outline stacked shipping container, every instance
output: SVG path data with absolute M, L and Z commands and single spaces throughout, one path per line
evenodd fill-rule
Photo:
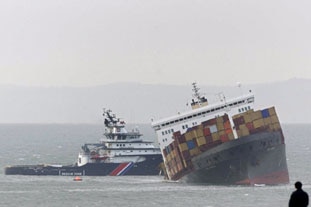
M 281 127 L 274 107 L 273 107 L 262 110 L 254 111 L 252 110 L 233 116 L 233 121 L 237 132 L 238 138 L 261 132 L 268 131 L 281 131 Z M 283 138 L 283 143 L 284 141 L 284 136 Z
M 185 174 L 193 170 L 193 167 L 191 159 L 196 156 L 222 143 L 230 141 L 234 139 L 233 127 L 231 126 L 228 115 L 227 114 L 214 118 L 201 123 L 201 124 L 190 129 L 186 133 L 182 134 L 178 131 L 173 134 L 174 141 L 163 150 L 166 171 L 169 177 L 173 180 L 177 180 Z M 274 107 L 272 107 L 267 109 L 255 111 L 252 110 L 233 116 L 233 122 L 239 138 L 253 134 L 268 131 L 281 131 L 281 127 Z M 284 136 L 283 141 L 284 143 Z
M 177 180 L 186 173 L 193 170 L 191 159 L 196 156 L 220 144 L 234 139 L 232 128 L 227 114 L 206 121 L 201 124 L 190 129 L 186 133 L 182 134 L 178 131 L 173 134 L 174 141 L 163 150 L 163 154 L 165 158 L 165 166 L 169 177 L 173 180 Z

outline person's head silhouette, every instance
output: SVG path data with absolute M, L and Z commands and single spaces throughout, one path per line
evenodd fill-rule
M 295 184 L 295 188 L 297 189 L 301 189 L 302 187 L 302 183 L 299 181 L 298 180 Z

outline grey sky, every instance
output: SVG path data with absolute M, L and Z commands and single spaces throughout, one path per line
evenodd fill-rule
M 250 83 L 266 82 L 289 79 L 295 77 L 311 78 L 311 1 L 305 0 L 296 1 L 288 0 L 219 0 L 215 1 L 207 0 L 108 0 L 55 0 L 51 1 L 33 0 L 0 0 L 0 84 L 59 86 L 85 86 L 106 84 L 116 82 L 164 83 L 171 84 L 189 84 L 195 80 L 203 84 L 229 85 L 237 82 Z

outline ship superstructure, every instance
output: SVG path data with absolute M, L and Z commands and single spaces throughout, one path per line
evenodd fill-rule
M 154 146 L 152 142 L 143 140 L 140 131 L 136 128 L 129 132 L 125 129 L 125 122 L 111 113 L 111 110 L 104 110 L 105 124 L 105 129 L 104 138 L 100 140 L 100 143 L 92 144 L 86 144 L 82 146 L 82 150 L 79 154 L 77 165 L 82 166 L 88 163 L 115 163 L 130 162 L 135 163 L 144 161 L 146 155 L 160 155 L 160 150 Z
M 143 140 L 142 135 L 136 127 L 134 130 L 128 132 L 125 127 L 125 122 L 119 118 L 109 110 L 104 110 L 105 123 L 105 131 L 103 139 L 101 139 L 99 143 L 88 143 L 83 145 L 79 154 L 77 162 L 73 165 L 52 165 L 48 164 L 40 165 L 25 165 L 9 166 L 5 168 L 5 174 L 10 175 L 14 174 L 27 175 L 49 175 L 72 176 L 103 176 L 108 175 L 112 176 L 129 175 L 157 175 L 161 174 L 160 164 L 163 162 L 162 156 L 159 148 L 154 146 L 153 142 Z
M 157 135 L 161 151 L 168 145 L 174 141 L 173 137 L 173 133 L 178 131 L 182 134 L 186 132 L 190 129 L 201 124 L 203 122 L 210 119 L 228 114 L 230 118 L 230 122 L 232 125 L 233 121 L 232 116 L 241 113 L 246 112 L 253 109 L 254 101 L 254 95 L 250 90 L 248 94 L 227 100 L 223 95 L 217 103 L 208 104 L 208 100 L 203 96 L 200 95 L 199 90 L 195 82 L 193 85 L 194 99 L 192 99 L 191 106 L 192 110 L 188 111 L 172 116 L 152 122 L 152 126 L 155 130 Z M 233 127 L 233 135 L 237 138 L 236 130 Z

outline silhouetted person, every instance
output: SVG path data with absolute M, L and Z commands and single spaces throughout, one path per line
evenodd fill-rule
M 295 183 L 295 187 L 297 190 L 292 193 L 289 202 L 289 207 L 307 207 L 309 203 L 309 198 L 308 194 L 304 191 L 302 189 L 302 183 L 298 181 L 298 182 Z

